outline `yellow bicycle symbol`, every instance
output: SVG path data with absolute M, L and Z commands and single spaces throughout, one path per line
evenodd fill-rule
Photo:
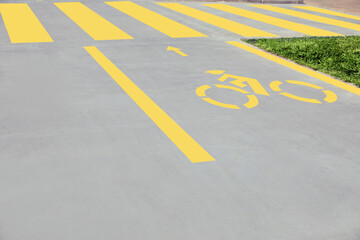
M 248 86 L 252 89 L 255 94 L 270 96 L 269 94 L 256 79 L 249 78 L 225 73 L 225 71 L 221 70 L 212 70 L 205 72 L 211 74 L 222 75 L 217 81 L 223 82 L 228 79 L 235 79 L 229 83 L 237 87 L 227 85 L 219 84 L 215 84 L 215 88 L 229 89 L 246 95 L 249 101 L 243 104 L 246 108 L 253 108 L 257 106 L 259 102 L 257 97 L 249 92 L 241 88 Z M 203 100 L 214 105 L 226 108 L 235 109 L 241 109 L 238 105 L 220 102 L 206 96 L 206 91 L 212 87 L 208 85 L 204 85 L 196 88 L 196 94 Z M 282 91 L 280 87 L 283 83 L 283 82 L 277 80 L 270 83 L 270 87 L 273 91 L 277 92 L 282 95 L 295 100 L 311 103 L 322 104 L 321 100 L 302 97 L 289 93 Z M 327 96 L 322 100 L 329 103 L 334 103 L 337 99 L 337 95 L 333 92 L 329 90 L 325 90 L 321 87 L 316 85 L 301 81 L 293 80 L 287 80 L 286 82 L 290 84 L 300 85 L 305 86 L 316 89 L 322 90 L 322 92 Z

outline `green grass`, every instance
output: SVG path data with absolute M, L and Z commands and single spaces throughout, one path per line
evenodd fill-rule
M 359 87 L 360 85 L 360 36 L 350 36 L 346 37 L 320 37 L 298 38 L 263 39 L 255 39 L 247 40 L 245 41 L 274 54 L 287 58 L 302 65 L 304 65 L 318 71 L 326 73 L 342 80 L 353 84 Z

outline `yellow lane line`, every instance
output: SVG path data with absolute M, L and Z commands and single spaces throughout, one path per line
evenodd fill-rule
M 135 3 L 128 1 L 122 1 L 120 2 L 104 2 L 107 4 L 128 15 L 136 19 L 169 36 L 173 38 L 201 37 L 205 37 L 207 36 L 199 32 L 177 22 L 168 18 L 157 13 L 147 9 Z
M 235 41 L 230 41 L 226 43 L 228 43 L 232 45 L 252 53 L 282 65 L 294 70 L 315 78 L 345 90 L 355 94 L 360 95 L 360 88 L 353 86 L 341 81 L 312 70 L 291 62 L 281 58 L 265 52 L 248 45 Z
M 19 3 L 13 4 L 6 3 L 4 4 L 0 4 L 0 11 L 11 42 L 14 43 L 23 43 L 46 42 L 54 42 L 50 36 L 40 22 L 36 16 L 27 4 L 23 3 Z
M 188 134 L 168 115 L 150 98 L 135 84 L 118 68 L 104 55 L 94 46 L 83 47 L 104 70 L 108 73 L 129 96 L 148 116 L 188 158 L 192 163 L 201 162 L 214 161 L 215 159 L 204 149 Z
M 209 13 L 192 8 L 178 3 L 156 3 L 170 9 L 181 13 L 194 18 L 216 26 L 237 34 L 247 37 L 276 37 L 278 36 L 261 30 L 226 19 Z
M 360 17 L 348 14 L 343 13 L 330 10 L 320 8 L 311 6 L 293 6 L 293 7 L 306 10 L 315 12 L 322 13 L 335 16 L 338 16 L 351 19 L 360 20 Z
M 336 26 L 350 29 L 358 31 L 360 31 L 360 25 L 358 24 L 351 23 L 334 19 L 315 15 L 301 12 L 287 9 L 279 7 L 267 5 L 253 5 L 251 6 L 255 7 L 275 12 L 293 16 L 296 17 L 305 19 L 318 22 Z
M 60 3 L 53 3 L 71 19 L 81 28 L 95 40 L 108 40 L 129 39 L 133 39 L 132 37 L 90 9 L 81 3 L 79 2 L 64 2 Z
M 277 26 L 283 28 L 298 32 L 312 36 L 343 36 L 343 35 L 313 27 L 289 21 L 274 17 L 239 8 L 231 6 L 224 4 L 203 4 L 203 5 L 216 9 L 237 15 L 258 21 Z

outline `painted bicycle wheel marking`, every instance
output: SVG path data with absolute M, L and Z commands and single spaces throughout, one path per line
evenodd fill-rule
M 222 70 L 211 70 L 205 72 L 207 73 L 221 75 L 217 80 L 221 82 L 230 79 L 235 79 L 227 83 L 231 84 L 236 86 L 220 84 L 213 84 L 216 88 L 232 90 L 241 94 L 245 94 L 249 101 L 242 105 L 250 109 L 259 105 L 259 101 L 255 94 L 269 96 L 271 96 L 260 83 L 255 79 L 240 76 L 226 73 Z M 279 87 L 284 83 L 277 80 L 270 83 L 269 87 L 275 92 L 279 93 L 281 95 L 295 100 L 304 102 L 309 103 L 322 104 L 323 102 L 332 103 L 337 100 L 337 95 L 333 92 L 329 90 L 324 90 L 324 88 L 320 86 L 313 84 L 301 81 L 295 80 L 287 80 L 286 82 L 290 84 L 298 85 L 320 90 L 325 94 L 325 97 L 320 100 L 298 96 L 284 91 Z M 206 91 L 212 88 L 210 85 L 204 85 L 196 88 L 196 94 L 204 101 L 217 106 L 225 108 L 234 109 L 240 109 L 240 106 L 234 104 L 221 102 L 211 98 L 206 95 Z M 249 91 L 244 90 L 245 87 L 249 87 L 255 93 L 251 94 Z

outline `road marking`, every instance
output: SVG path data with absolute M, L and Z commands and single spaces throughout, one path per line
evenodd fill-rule
M 291 98 L 300 101 L 311 103 L 321 104 L 321 102 L 316 99 L 305 98 L 295 95 L 285 92 L 281 92 L 282 91 L 280 87 L 281 84 L 283 84 L 282 82 L 277 80 L 270 83 L 270 88 L 274 91 L 279 92 L 279 94 L 280 94 L 289 98 Z M 292 81 L 296 84 L 307 86 L 311 86 L 312 84 L 301 83 L 297 83 L 301 81 Z M 316 86 L 315 84 L 314 86 Z
M 178 3 L 156 3 L 170 9 L 181 13 L 194 18 L 216 26 L 237 34 L 247 37 L 276 37 L 278 36 L 258 29 L 229 20 L 209 13 L 192 8 Z
M 188 55 L 182 52 L 180 48 L 176 48 L 174 47 L 168 46 L 167 51 L 173 51 L 182 56 L 188 56 Z
M 248 97 L 249 101 L 247 103 L 243 104 L 245 107 L 250 108 L 256 107 L 258 104 L 259 103 L 257 97 L 254 95 L 245 95 Z M 216 84 L 214 85 L 219 88 L 220 88 L 233 90 L 244 94 L 248 94 L 250 93 L 240 88 L 235 87 L 231 86 Z M 237 81 L 236 79 L 235 81 Z
M 104 55 L 94 46 L 83 47 L 104 70 L 108 73 L 129 96 L 148 116 L 169 138 L 188 158 L 192 163 L 214 161 L 215 159 L 205 150 L 188 134 L 169 116 L 137 86 L 118 68 Z
M 341 81 L 325 75 L 315 71 L 299 65 L 289 61 L 273 55 L 260 50 L 254 47 L 235 41 L 228 41 L 227 43 L 257 55 L 287 67 L 294 70 L 315 78 L 345 90 L 355 94 L 360 95 L 360 88 L 353 86 Z
M 107 4 L 128 15 L 136 19 L 169 36 L 173 38 L 201 37 L 207 37 L 207 36 L 199 32 L 177 22 L 159 14 L 145 8 L 135 3 L 128 1 L 123 1 L 119 2 L 104 2 Z
M 360 25 L 343 21 L 333 19 L 325 17 L 315 15 L 301 12 L 287 9 L 274 6 L 266 5 L 251 5 L 251 6 L 267 10 L 292 16 L 309 20 L 327 24 L 359 31 L 360 31 Z
M 360 20 L 360 17 L 352 15 L 339 12 L 329 10 L 316 7 L 310 6 L 293 6 L 293 7 L 306 10 L 315 12 L 322 13 L 330 15 L 338 16 L 351 19 Z
M 223 103 L 215 100 L 206 96 L 206 91 L 211 88 L 209 85 L 204 85 L 199 87 L 198 87 L 195 92 L 201 99 L 209 103 L 220 107 L 232 109 L 240 109 L 240 107 L 236 105 L 232 104 Z M 248 99 L 248 103 L 242 104 L 249 109 L 257 106 L 259 102 L 256 96 L 254 95 L 249 95 L 248 96 L 249 92 L 240 88 L 221 84 L 215 84 L 216 87 L 222 89 L 227 89 L 235 91 L 246 95 Z M 219 70 L 213 70 L 210 72 L 215 72 Z
M 81 3 L 79 2 L 64 2 L 60 3 L 53 3 L 71 19 L 81 28 L 95 40 L 108 40 L 129 39 L 133 39 L 132 37 L 96 13 Z
M 237 15 L 248 18 L 258 21 L 277 26 L 283 28 L 298 32 L 312 36 L 342 36 L 344 35 L 328 31 L 313 27 L 289 21 L 274 17 L 239 8 L 231 6 L 224 4 L 203 4 L 204 5 L 216 9 Z
M 256 79 L 249 78 L 231 74 L 227 74 L 224 70 L 209 70 L 204 73 L 208 73 L 216 75 L 221 75 L 218 80 L 219 81 L 223 82 L 229 79 L 235 79 L 235 80 L 228 82 L 242 88 L 248 86 L 243 82 L 247 82 L 250 88 L 257 94 L 269 96 L 269 94 L 261 85 Z
M 236 105 L 223 103 L 210 98 L 209 98 L 205 97 L 207 98 L 203 98 L 201 99 L 209 103 L 220 107 L 232 109 L 239 109 L 241 108 Z
M 0 6 L 0 11 L 11 42 L 14 43 L 24 43 L 47 42 L 54 42 L 50 36 L 28 5 L 29 4 L 21 3 L 12 4 L 6 3 L 2 3 Z

